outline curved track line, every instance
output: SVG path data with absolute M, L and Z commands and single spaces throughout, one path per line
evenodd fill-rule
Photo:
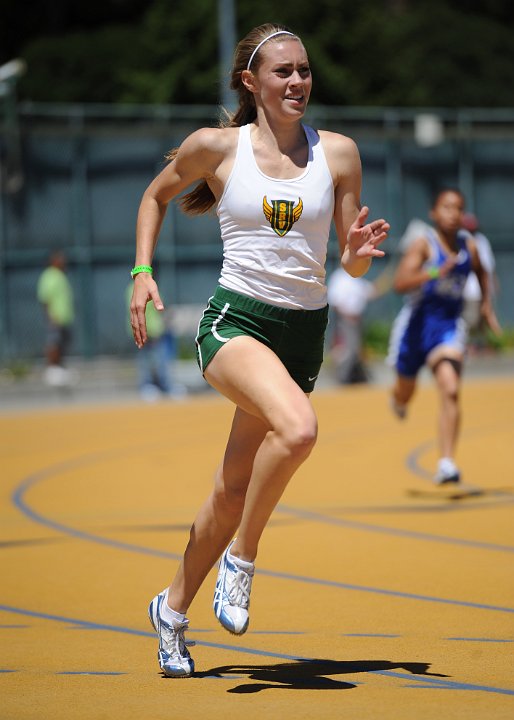
M 114 540 L 83 531 L 61 524 L 38 513 L 29 506 L 25 500 L 25 493 L 39 482 L 53 477 L 61 472 L 77 467 L 82 467 L 93 458 L 104 458 L 113 455 L 115 451 L 93 455 L 88 455 L 56 465 L 29 476 L 16 488 L 12 496 L 13 503 L 20 511 L 32 520 L 58 531 L 79 539 L 105 545 L 120 550 L 155 556 L 168 559 L 180 560 L 182 555 L 177 554 Z M 258 572 L 263 575 L 274 578 L 369 593 L 386 595 L 399 598 L 420 601 L 456 605 L 469 608 L 499 612 L 514 613 L 514 608 L 493 605 L 462 600 L 458 600 L 365 586 L 279 572 L 260 568 Z
M 426 441 L 410 452 L 406 459 L 406 465 L 408 469 L 416 475 L 426 480 L 430 481 L 432 485 L 434 484 L 432 480 L 432 474 L 420 466 L 417 459 L 425 452 L 435 445 L 434 439 L 429 441 Z
M 405 537 L 413 539 L 457 545 L 461 545 L 486 550 L 506 552 L 514 552 L 514 546 L 502 545 L 458 538 L 454 538 L 415 531 L 395 528 L 388 528 L 383 526 L 335 517 L 321 513 L 296 508 L 280 504 L 277 509 L 287 514 L 304 519 L 322 523 L 348 527 L 369 532 L 383 533 Z
M 100 453 L 89 454 L 48 467 L 23 479 L 12 494 L 12 500 L 14 504 L 21 512 L 34 521 L 70 535 L 87 540 L 99 541 L 99 537 L 59 523 L 33 510 L 24 499 L 24 495 L 30 488 L 43 481 L 54 477 L 65 471 L 76 468 L 82 468 L 96 461 L 119 456 L 128 452 L 128 447 L 117 450 L 111 450 Z M 514 546 L 509 546 L 464 539 L 454 538 L 428 533 L 424 533 L 333 517 L 305 510 L 297 509 L 290 506 L 280 505 L 276 509 L 287 514 L 311 520 L 349 527 L 363 531 L 403 536 L 413 539 L 473 547 L 485 550 L 505 552 L 514 552 Z M 146 552 L 150 554 L 180 560 L 183 555 L 179 554 L 162 552 L 105 538 L 101 538 L 104 544 L 123 549 L 132 549 L 136 552 Z M 425 443 L 413 451 L 412 456 L 415 459 L 429 443 Z M 507 503 L 514 502 L 514 498 L 506 498 Z

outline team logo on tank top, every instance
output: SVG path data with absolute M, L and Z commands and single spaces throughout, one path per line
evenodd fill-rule
M 294 223 L 299 220 L 303 210 L 303 201 L 298 197 L 298 203 L 294 206 L 294 201 L 284 200 L 273 200 L 269 203 L 266 196 L 263 197 L 263 211 L 265 216 L 275 233 L 281 237 L 285 236 L 291 229 Z

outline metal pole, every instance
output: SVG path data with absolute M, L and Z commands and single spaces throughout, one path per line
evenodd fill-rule
M 4 132 L 3 121 L 0 127 L 0 362 L 7 359 L 9 351 L 9 338 L 7 334 L 8 320 L 8 297 L 6 285 L 7 281 L 7 275 L 5 269 L 5 253 L 7 242 L 5 216 L 5 179 L 6 171 L 4 164 L 6 165 L 6 156 L 7 152 L 4 146 L 6 144 L 7 132 Z
M 83 357 L 90 358 L 95 355 L 96 345 L 96 327 L 94 313 L 95 296 L 93 289 L 93 264 L 91 228 L 88 205 L 89 190 L 88 183 L 88 172 L 87 141 L 83 106 L 78 106 L 76 111 L 69 115 L 69 119 L 73 134 L 72 192 L 73 254 L 76 265 L 78 286 L 80 299 L 76 322 L 80 352 Z
M 469 211 L 476 211 L 476 206 L 474 168 L 474 163 L 472 143 L 472 121 L 468 113 L 464 110 L 458 112 L 456 122 L 456 138 L 459 168 L 458 173 L 458 186 L 464 194 L 466 201 L 466 205 Z
M 0 360 L 5 360 L 12 354 L 13 344 L 8 321 L 9 315 L 7 284 L 5 265 L 5 259 L 7 247 L 6 202 L 7 194 L 12 194 L 18 191 L 23 183 L 21 163 L 20 134 L 18 120 L 16 89 L 17 80 L 27 70 L 24 60 L 15 59 L 0 66 L 0 102 L 3 106 L 2 112 L 0 116 L 0 267 Z
M 229 88 L 229 74 L 231 69 L 233 54 L 236 42 L 236 38 L 234 0 L 218 0 L 218 28 L 219 50 L 221 103 L 228 111 L 233 110 L 235 106 L 235 93 Z
M 387 141 L 385 179 L 386 195 L 386 210 L 388 219 L 393 227 L 400 228 L 404 223 L 401 210 L 402 184 L 403 177 L 402 172 L 400 135 L 400 126 L 398 113 L 394 110 L 388 110 L 384 112 L 384 125 Z

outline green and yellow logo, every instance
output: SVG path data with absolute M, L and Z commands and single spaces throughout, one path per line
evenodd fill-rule
M 294 206 L 294 201 L 282 200 L 273 200 L 269 203 L 266 196 L 263 197 L 263 211 L 265 216 L 275 233 L 281 237 L 285 236 L 291 229 L 294 223 L 299 220 L 303 210 L 303 203 L 300 197 L 298 203 Z

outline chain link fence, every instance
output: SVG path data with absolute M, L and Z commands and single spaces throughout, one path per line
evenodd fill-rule
M 210 106 L 112 106 L 17 104 L 15 109 L 0 97 L 1 118 L 0 135 L 0 361 L 42 357 L 45 332 L 44 314 L 36 299 L 36 283 L 53 248 L 65 249 L 76 306 L 76 319 L 71 353 L 84 358 L 132 353 L 134 347 L 127 331 L 126 289 L 134 257 L 134 234 L 138 204 L 148 183 L 164 165 L 166 152 L 197 127 L 217 124 L 218 109 Z M 387 261 L 373 264 L 371 277 L 396 259 L 399 240 L 411 218 L 426 219 L 433 190 L 442 185 L 460 186 L 467 198 L 468 209 L 477 214 L 496 254 L 500 287 L 497 310 L 505 327 L 514 326 L 514 301 L 511 279 L 514 269 L 514 110 L 408 110 L 404 109 L 311 107 L 306 123 L 350 135 L 359 145 L 363 167 L 363 203 L 370 205 L 373 217 L 385 216 L 392 224 Z M 180 328 L 191 324 L 180 320 L 181 311 L 205 304 L 218 279 L 222 253 L 216 214 L 188 219 L 172 204 L 164 224 L 156 257 L 157 274 L 162 292 Z M 390 292 L 371 307 L 372 316 L 387 324 L 396 312 L 401 300 Z M 337 245 L 333 236 L 329 245 L 329 270 L 337 265 Z

